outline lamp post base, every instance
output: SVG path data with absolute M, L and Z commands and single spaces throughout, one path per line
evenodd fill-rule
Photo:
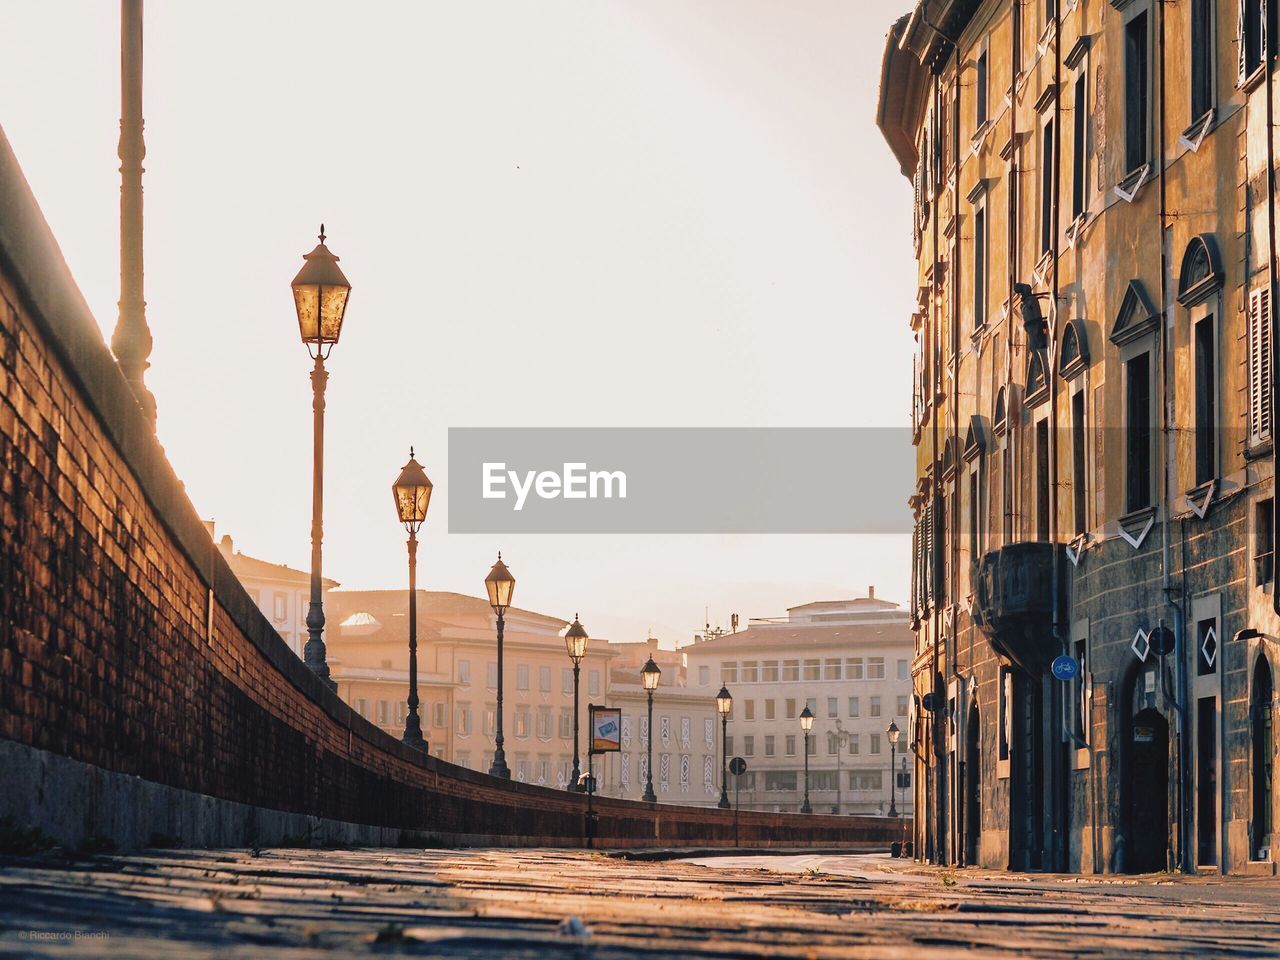
M 490 776 L 508 780 L 511 778 L 509 769 L 507 765 L 503 751 L 499 748 L 495 755 L 488 772 Z
M 406 727 L 401 741 L 408 745 L 424 751 L 428 751 L 428 745 L 422 734 L 419 718 L 415 715 L 411 715 L 406 723 Z
M 726 794 L 722 792 L 720 799 L 717 805 L 718 808 L 723 809 L 730 809 L 730 803 Z
M 806 799 L 802 804 L 800 810 L 801 814 L 811 814 L 812 810 L 808 800 Z
M 651 785 L 648 785 L 644 791 L 643 802 L 656 803 L 657 799 L 656 795 Z

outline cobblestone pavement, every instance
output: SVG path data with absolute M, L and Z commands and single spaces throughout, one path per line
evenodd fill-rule
M 797 957 L 801 958 L 1078 957 L 1280 957 L 1280 881 L 1254 878 L 1083 878 L 937 870 L 875 856 L 803 854 L 672 860 L 636 860 L 577 851 L 505 850 L 444 851 L 366 850 L 173 851 L 76 861 L 0 861 L 0 956 L 185 958 L 206 957 L 315 957 L 405 955 L 443 957 Z

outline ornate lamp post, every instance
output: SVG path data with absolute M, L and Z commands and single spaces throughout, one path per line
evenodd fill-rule
M 650 656 L 641 671 L 641 678 L 643 687 L 647 693 L 648 703 L 648 726 L 646 782 L 643 799 L 647 802 L 656 802 L 657 798 L 653 788 L 652 768 L 653 764 L 653 752 L 652 748 L 653 734 L 653 701 L 654 693 L 659 684 L 661 670 Z
M 886 732 L 891 748 L 891 762 L 890 766 L 891 780 L 891 804 L 889 812 L 889 817 L 898 817 L 898 812 L 896 806 L 897 780 L 896 765 L 896 745 L 900 736 L 900 730 L 892 719 Z
M 726 809 L 730 807 L 727 792 L 727 766 L 728 762 L 727 753 L 727 723 L 732 707 L 732 696 L 723 684 L 716 698 L 717 711 L 722 719 L 722 786 L 720 799 L 718 803 L 719 808 Z M 652 738 L 652 729 L 649 734 Z
M 408 532 L 409 594 L 409 684 L 407 700 L 408 711 L 403 739 L 405 743 L 425 751 L 429 748 L 423 737 L 419 713 L 419 701 L 417 685 L 416 564 L 417 530 L 425 520 L 433 487 L 422 467 L 416 460 L 411 446 L 410 458 L 393 485 L 393 495 L 399 520 Z
M 569 787 L 570 791 L 580 789 L 578 782 L 580 777 L 579 752 L 579 682 L 581 662 L 585 655 L 588 639 L 588 635 L 575 612 L 575 618 L 565 634 L 565 641 L 568 654 L 573 664 L 573 684 L 574 712 L 573 731 L 574 751 L 572 772 Z
M 315 362 L 312 372 L 314 445 L 313 466 L 312 554 L 310 577 L 310 599 L 307 617 L 308 640 L 304 648 L 304 660 L 307 666 L 333 690 L 337 684 L 331 679 L 322 635 L 324 624 L 321 571 L 322 553 L 324 395 L 328 377 L 324 362 L 332 348 L 338 341 L 351 288 L 334 256 L 325 245 L 324 228 L 321 224 L 318 245 L 304 257 L 304 265 L 291 283 L 301 338 Z
M 804 794 L 800 812 L 808 814 L 812 812 L 809 799 L 809 749 L 810 735 L 814 722 L 814 715 L 806 705 L 799 718 L 804 736 Z
M 515 584 L 515 580 L 499 555 L 485 581 L 489 602 L 497 617 L 497 696 L 494 758 L 489 771 L 491 776 L 510 779 L 510 772 L 505 759 L 503 729 L 503 637 L 505 612 L 510 606 Z

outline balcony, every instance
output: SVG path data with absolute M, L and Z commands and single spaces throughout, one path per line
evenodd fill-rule
M 1058 610 L 1064 623 L 1068 597 L 1070 564 L 1063 545 L 1049 542 L 1019 542 L 988 552 L 976 563 L 973 618 L 996 651 L 1033 676 L 1042 676 L 1061 649 L 1052 635 L 1055 567 L 1058 580 Z

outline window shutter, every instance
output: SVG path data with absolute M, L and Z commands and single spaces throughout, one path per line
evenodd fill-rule
M 1255 445 L 1269 440 L 1272 433 L 1272 418 L 1271 399 L 1272 367 L 1271 299 L 1269 286 L 1262 286 L 1250 292 L 1248 308 L 1249 334 L 1250 413 L 1250 443 Z
M 1237 46 L 1238 50 L 1238 83 L 1242 83 L 1247 75 L 1248 0 L 1238 0 Z
M 1259 47 L 1260 58 L 1265 64 L 1271 53 L 1269 32 L 1270 16 L 1268 0 L 1257 0 L 1257 8 L 1259 39 Z

